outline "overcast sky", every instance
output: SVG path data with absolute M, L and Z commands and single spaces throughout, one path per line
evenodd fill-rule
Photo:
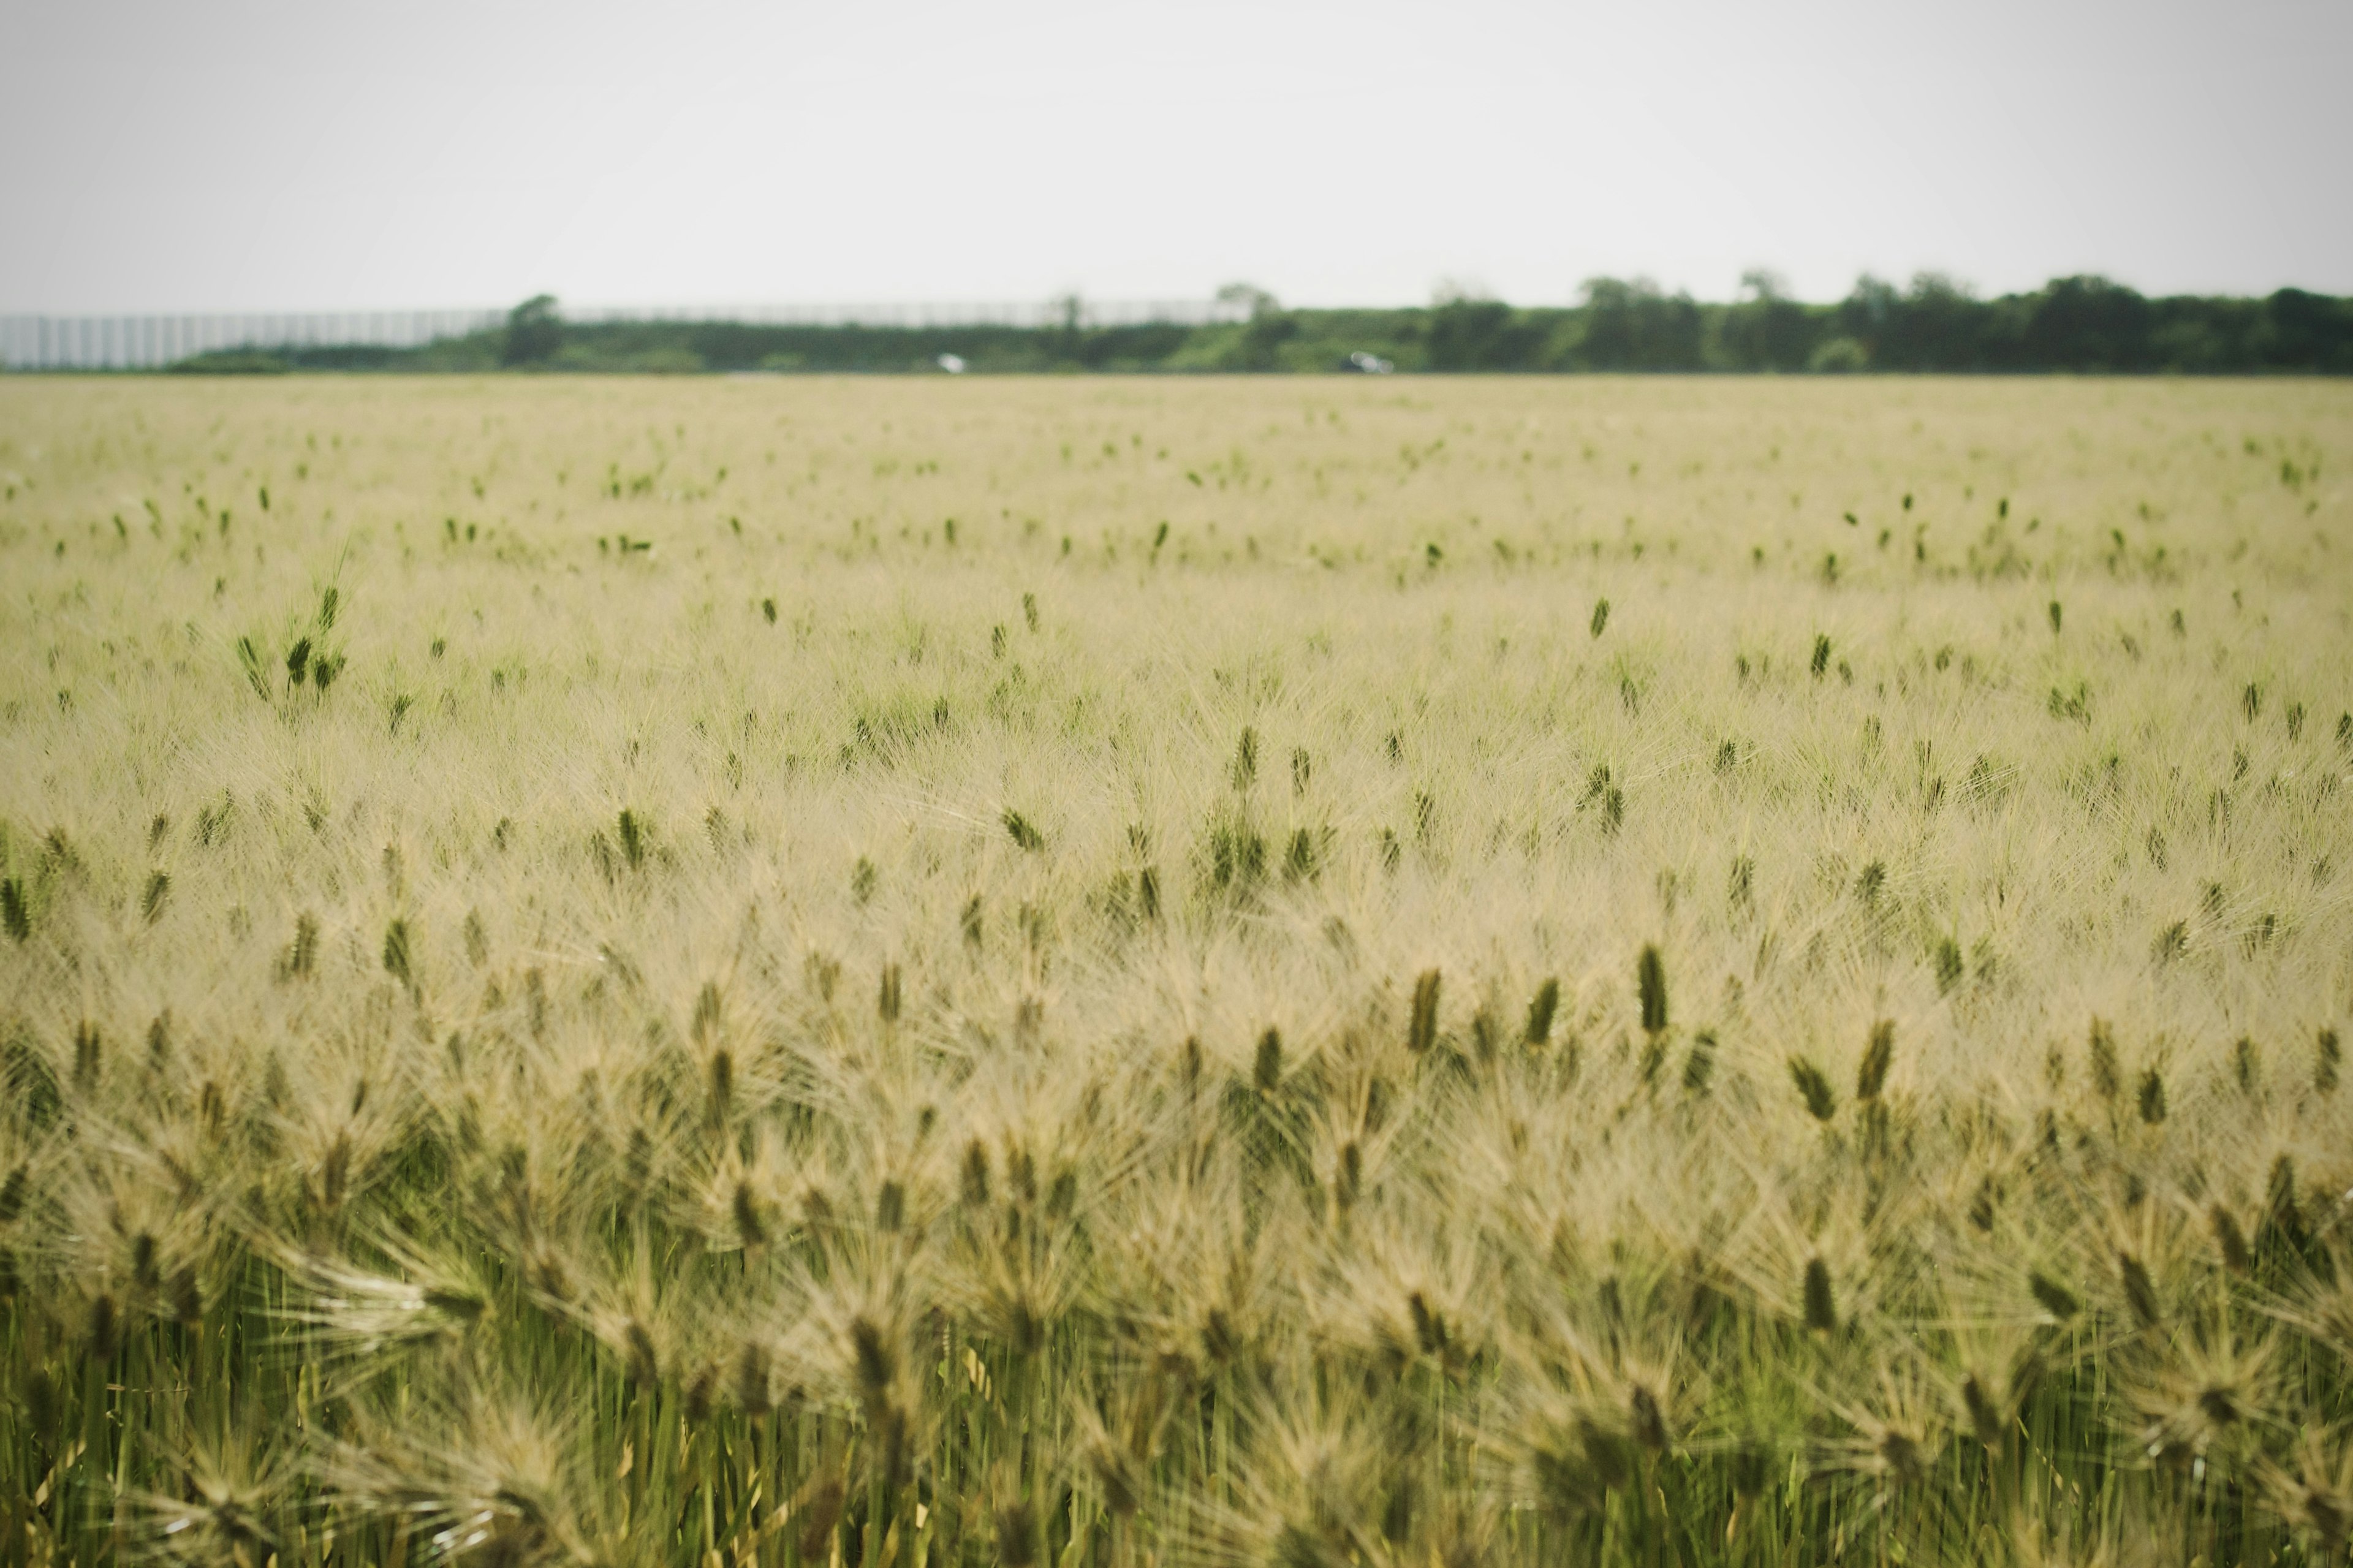
M 544 289 L 578 304 L 1032 300 L 1071 289 L 1099 299 L 1195 298 L 1246 279 L 1294 303 L 1422 302 L 1446 279 L 1524 303 L 1567 302 L 1589 275 L 1646 275 L 1704 297 L 1732 297 L 1745 268 L 1772 268 L 1803 298 L 1838 298 L 1863 269 L 1899 279 L 1936 268 L 1989 294 L 2096 270 L 2150 291 L 2353 290 L 2353 4 L 2346 0 L 2022 0 L 1926 5 L 1895 0 L 1297 3 L 859 0 L 546 5 L 419 0 L 383 5 L 0 0 L 0 312 L 503 304 Z

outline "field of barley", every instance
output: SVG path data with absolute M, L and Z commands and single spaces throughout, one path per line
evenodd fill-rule
M 2353 387 L 2300 381 L 554 379 L 0 380 L 0 1563 L 980 1568 L 1472 1568 L 1475 1564 L 2343 1563 L 2353 1514 Z

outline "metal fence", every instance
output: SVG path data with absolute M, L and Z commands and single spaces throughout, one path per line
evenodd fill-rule
M 481 330 L 503 321 L 505 312 L 493 310 L 397 310 L 394 311 L 69 317 L 0 316 L 0 364 L 10 370 L 142 369 L 163 366 L 195 354 L 223 350 L 308 347 L 339 344 L 408 347 Z
M 208 352 L 335 346 L 411 348 L 496 327 L 507 318 L 503 308 L 424 310 L 68 317 L 0 314 L 0 370 L 138 370 L 157 368 Z M 1088 300 L 1066 298 L 1043 302 L 889 302 L 803 305 L 765 304 L 565 309 L 565 320 L 577 323 L 724 321 L 758 325 L 867 326 L 894 328 L 1104 326 L 1159 323 L 1198 325 L 1242 321 L 1250 314 L 1246 302 L 1189 300 Z

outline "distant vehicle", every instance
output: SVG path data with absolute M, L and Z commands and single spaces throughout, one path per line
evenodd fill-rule
M 1349 354 L 1347 363 L 1349 368 L 1360 373 L 1371 374 L 1386 374 L 1393 373 L 1394 365 L 1391 361 L 1366 352 L 1358 351 Z
M 962 357 L 953 353 L 944 353 L 937 356 L 936 362 L 942 370 L 951 374 L 961 374 L 966 370 L 966 363 Z

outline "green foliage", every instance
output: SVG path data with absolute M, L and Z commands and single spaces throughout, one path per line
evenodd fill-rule
M 1666 296 L 1646 279 L 1630 281 L 1597 277 L 1583 285 L 1585 302 L 1572 359 L 1577 368 L 1599 371 L 1694 371 L 1706 368 L 1704 350 L 1705 326 L 1701 308 L 1687 295 Z
M 285 353 L 239 349 L 207 351 L 173 363 L 168 368 L 169 373 L 178 374 L 238 376 L 286 374 L 297 367 L 294 357 Z
M 1942 275 L 1922 273 L 1903 288 L 1865 275 L 1835 304 L 1798 302 L 1769 272 L 1750 271 L 1732 302 L 1698 301 L 1642 279 L 1589 279 L 1574 307 L 1523 307 L 1455 292 L 1425 308 L 1321 310 L 1283 306 L 1265 291 L 1236 284 L 1228 294 L 1251 307 L 1248 321 L 1191 327 L 1165 322 L 1099 327 L 1076 312 L 1048 327 L 979 326 L 780 325 L 722 321 L 565 322 L 547 295 L 519 304 L 500 329 L 405 351 L 363 345 L 301 345 L 208 352 L 173 365 L 178 373 L 227 374 L 381 370 L 471 372 L 505 367 L 614 374 L 726 372 L 935 374 L 940 355 L 954 354 L 976 373 L 1111 372 L 1332 373 L 1351 370 L 1350 354 L 1366 352 L 1409 372 L 2048 373 L 2353 374 L 2353 300 L 2285 289 L 2261 300 L 2190 297 L 2147 298 L 2101 277 L 2058 278 L 2036 291 L 1982 300 Z
M 565 328 L 554 296 L 540 294 L 515 306 L 509 313 L 501 341 L 500 362 L 509 367 L 544 365 L 554 358 L 564 344 Z

